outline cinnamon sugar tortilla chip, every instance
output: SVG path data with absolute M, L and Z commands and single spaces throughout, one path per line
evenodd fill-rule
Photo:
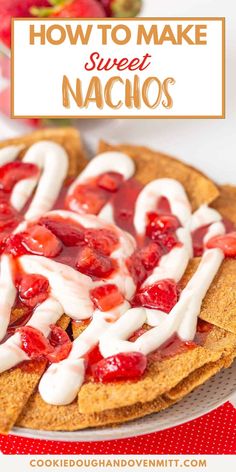
M 232 221 L 232 222 L 236 224 L 236 187 L 235 187 L 228 185 L 224 185 L 220 187 L 220 196 L 212 203 L 212 207 L 219 211 L 223 217 L 228 219 Z
M 35 360 L 23 364 L 22 367 L 17 367 L 0 374 L 0 434 L 6 434 L 11 430 L 23 408 L 34 391 L 46 367 L 47 363 L 43 360 Z M 71 319 L 64 314 L 60 319 L 57 324 L 64 329 L 66 329 Z
M 225 259 L 207 293 L 202 305 L 200 316 L 200 318 L 218 327 L 236 334 L 236 259 Z M 186 281 L 189 280 L 197 268 L 200 261 L 197 257 L 190 262 L 186 272 L 182 280 L 182 284 L 185 285 Z
M 129 406 L 139 402 L 143 403 L 154 400 L 157 397 L 176 386 L 182 380 L 195 370 L 210 362 L 214 362 L 220 359 L 222 355 L 227 356 L 236 348 L 236 336 L 217 327 L 213 327 L 206 339 L 203 346 L 199 346 L 176 356 L 159 361 L 151 361 L 146 372 L 141 379 L 135 382 L 127 381 L 108 383 L 106 384 L 90 381 L 82 386 L 78 396 L 79 412 L 87 414 L 125 406 Z
M 73 128 L 68 127 L 66 128 L 51 128 L 39 130 L 24 136 L 19 137 L 2 141 L 0 141 L 0 149 L 6 146 L 22 144 L 25 145 L 24 149 L 20 152 L 20 157 L 22 157 L 27 149 L 33 144 L 41 140 L 50 140 L 62 145 L 68 153 L 69 158 L 69 162 L 68 177 L 78 176 L 79 171 L 80 173 L 87 164 L 86 157 L 81 140 L 79 132 Z
M 141 146 L 125 145 L 111 145 L 101 141 L 99 145 L 99 152 L 103 152 L 112 150 L 120 151 L 125 153 L 135 160 L 136 170 L 135 176 L 141 183 L 146 184 L 155 178 L 161 178 L 166 177 L 175 179 L 182 183 L 189 197 L 193 210 L 197 209 L 201 204 L 213 202 L 219 195 L 218 187 L 207 177 L 204 174 L 190 166 L 176 159 L 161 153 L 153 151 L 151 149 Z
M 169 399 L 173 401 L 177 401 L 185 396 L 199 386 L 206 382 L 210 378 L 220 371 L 223 368 L 228 368 L 232 363 L 236 354 L 235 350 L 231 355 L 222 358 L 215 362 L 211 362 L 203 366 L 191 373 L 188 377 L 184 379 L 172 389 L 164 395 L 164 398 Z
M 63 406 L 54 406 L 46 404 L 42 399 L 38 393 L 33 394 L 17 421 L 17 426 L 35 429 L 56 431 L 60 430 L 73 431 L 86 428 L 117 424 L 133 420 L 153 413 L 156 413 L 170 406 L 192 391 L 195 388 L 217 373 L 221 369 L 229 366 L 232 361 L 233 355 L 231 355 L 213 363 L 207 364 L 191 374 L 173 389 L 162 397 L 158 397 L 151 402 L 141 403 L 137 403 L 131 406 L 89 414 L 83 414 L 79 413 L 77 402 L 75 400 L 71 405 Z

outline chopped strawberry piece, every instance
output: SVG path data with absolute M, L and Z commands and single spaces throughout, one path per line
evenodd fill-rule
M 142 284 L 149 274 L 154 268 L 158 263 L 163 254 L 163 251 L 160 245 L 155 243 L 151 243 L 140 250 L 135 251 L 133 255 L 128 259 L 127 264 L 128 268 L 136 284 L 139 286 Z
M 36 176 L 38 175 L 39 171 L 38 167 L 34 164 L 21 162 L 16 160 L 15 162 L 11 162 L 4 165 L 0 167 L 0 188 L 7 192 L 11 192 L 11 191 L 16 183 L 21 180 Z
M 41 303 L 47 299 L 49 292 L 49 283 L 47 279 L 43 276 L 38 274 L 24 274 L 17 283 L 17 287 L 19 291 L 19 295 L 21 300 L 26 306 L 30 307 L 34 307 L 40 303 Z
M 146 229 L 146 235 L 151 239 L 155 241 L 159 239 L 160 235 L 164 233 L 173 232 L 180 226 L 180 224 L 177 218 L 173 215 L 160 215 L 154 212 L 150 212 L 152 213 L 148 213 L 148 223 Z
M 115 264 L 112 259 L 99 253 L 95 250 L 88 247 L 84 247 L 79 250 L 78 257 L 76 262 L 76 266 L 77 270 L 83 273 L 92 277 L 98 278 L 102 278 L 107 277 L 112 273 L 115 268 Z
M 96 307 L 100 310 L 106 312 L 119 305 L 124 302 L 124 298 L 123 296 L 115 284 L 108 284 L 100 287 L 97 287 L 90 292 L 91 299 Z
M 55 235 L 45 227 L 37 225 L 27 228 L 27 232 L 21 233 L 22 237 L 22 244 L 26 251 L 34 254 L 51 258 L 55 257 L 62 251 L 62 246 L 61 242 L 57 239 Z
M 179 295 L 179 290 L 177 285 L 174 280 L 168 279 L 163 280 L 159 281 L 152 285 L 147 287 L 141 288 L 136 294 L 133 300 L 133 305 L 138 306 L 143 306 L 148 308 L 152 308 L 164 311 L 164 312 L 169 313 L 176 303 L 177 303 Z
M 154 268 L 158 263 L 163 254 L 163 252 L 161 248 L 158 244 L 152 243 L 150 243 L 139 251 L 139 256 L 143 264 L 143 265 L 147 271 L 152 271 Z
M 95 184 L 89 184 L 85 185 L 79 185 L 75 188 L 74 193 L 67 198 L 66 206 L 73 211 L 81 213 L 81 209 L 85 214 L 86 213 L 97 215 L 106 203 L 107 202 L 107 198 L 106 194 L 103 190 L 98 188 Z
M 213 237 L 207 242 L 206 247 L 210 249 L 213 248 L 217 248 L 221 249 L 226 257 L 232 257 L 232 258 L 236 257 L 236 232 L 232 232 L 225 235 Z
M 57 220 L 46 218 L 41 218 L 40 223 L 53 233 L 57 238 L 61 240 L 64 245 L 68 247 L 77 246 L 84 244 L 84 233 L 81 228 L 79 224 L 75 224 L 62 220 Z
M 25 326 L 16 330 L 20 333 L 21 341 L 21 347 L 31 359 L 35 359 L 42 356 L 46 356 L 53 351 L 53 349 L 48 340 L 40 331 L 35 328 L 29 326 Z
M 13 255 L 14 257 L 18 257 L 27 254 L 27 249 L 23 246 L 22 241 L 22 234 L 20 233 L 18 234 L 13 234 L 11 235 L 3 242 L 2 247 L 2 252 Z
M 146 356 L 140 353 L 136 352 L 131 352 L 129 353 L 121 353 L 107 358 L 102 360 L 96 364 L 92 368 L 92 373 L 95 381 L 103 382 L 107 382 L 119 380 L 137 379 L 141 377 L 145 371 L 147 366 L 147 360 Z
M 116 192 L 120 187 L 124 179 L 123 175 L 120 174 L 115 172 L 108 172 L 104 174 L 100 175 L 97 182 L 98 186 L 110 192 Z
M 166 252 L 170 252 L 174 247 L 183 245 L 179 242 L 175 234 L 176 233 L 168 232 L 166 233 L 160 234 L 158 241 Z
M 87 366 L 86 373 L 90 375 L 92 372 L 92 367 L 95 363 L 96 364 L 103 359 L 103 357 L 99 349 L 99 346 L 97 346 L 89 352 L 86 357 L 87 362 Z
M 48 339 L 50 344 L 53 348 L 53 351 L 48 353 L 47 355 L 47 359 L 52 363 L 56 363 L 68 357 L 72 347 L 72 343 L 67 333 L 60 327 L 55 325 L 50 325 L 51 331 Z
M 117 247 L 119 243 L 119 240 L 117 236 L 112 230 L 104 229 L 89 229 L 85 231 L 85 235 L 84 237 L 89 247 L 93 248 L 104 255 L 105 255 L 109 256 Z

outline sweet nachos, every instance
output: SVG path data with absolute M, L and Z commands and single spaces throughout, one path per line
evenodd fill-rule
M 236 290 L 236 229 L 236 190 L 229 186 L 219 187 L 199 171 L 178 160 L 142 147 L 127 145 L 115 146 L 100 142 L 97 156 L 88 163 L 78 132 L 70 128 L 40 131 L 18 139 L 3 141 L 0 145 L 0 230 L 1 258 L 0 289 L 1 294 L 0 327 L 0 433 L 7 434 L 14 425 L 35 429 L 72 431 L 90 427 L 118 424 L 162 410 L 175 403 L 222 369 L 230 366 L 236 354 L 236 317 L 235 312 Z

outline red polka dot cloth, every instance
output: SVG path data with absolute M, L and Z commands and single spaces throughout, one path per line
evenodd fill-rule
M 23 438 L 10 435 L 6 437 L 0 435 L 0 450 L 5 454 L 64 454 L 68 455 L 83 454 L 182 454 L 236 454 L 236 410 L 229 402 L 214 411 L 195 420 L 171 429 L 160 432 L 132 438 L 121 440 L 94 442 L 65 442 L 36 440 Z

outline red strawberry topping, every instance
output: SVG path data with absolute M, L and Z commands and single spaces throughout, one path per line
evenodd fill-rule
M 140 378 L 145 371 L 147 366 L 147 360 L 146 356 L 140 353 L 136 352 L 132 352 L 128 353 L 121 353 L 107 358 L 102 360 L 93 366 L 92 367 L 92 373 L 95 381 L 102 382 L 104 383 L 119 380 L 123 380 L 136 379 Z
M 83 228 L 79 224 L 67 221 L 45 218 L 41 218 L 40 224 L 44 226 L 54 234 L 57 238 L 61 240 L 66 247 L 79 246 L 84 244 L 84 235 Z
M 117 247 L 119 243 L 119 240 L 117 236 L 112 230 L 104 229 L 87 229 L 85 232 L 85 237 L 84 235 L 85 241 L 89 247 L 93 248 L 104 255 L 105 255 L 109 256 Z
M 206 247 L 210 249 L 211 248 L 217 248 L 221 249 L 226 257 L 232 257 L 232 258 L 236 257 L 236 232 L 232 232 L 225 235 L 213 237 L 207 242 Z
M 22 302 L 27 306 L 32 308 L 47 299 L 49 292 L 49 283 L 47 279 L 43 276 L 38 274 L 24 274 L 17 283 L 17 287 L 19 291 L 19 295 Z
M 29 163 L 19 162 L 21 161 L 14 161 L 16 162 L 11 162 L 4 165 L 0 167 L 0 188 L 7 192 L 11 192 L 11 191 L 16 183 L 21 180 L 24 179 L 36 176 L 40 172 L 37 166 L 33 164 Z
M 22 244 L 25 249 L 28 253 L 32 253 L 34 254 L 51 258 L 55 257 L 62 251 L 62 246 L 61 242 L 57 239 L 55 235 L 45 227 L 38 225 L 33 226 L 28 228 L 27 232 L 21 233 L 22 240 Z
M 82 247 L 79 251 L 76 263 L 77 270 L 85 274 L 94 278 L 101 278 L 108 277 L 112 273 L 115 268 L 115 261 L 110 258 L 99 253 L 95 250 L 89 247 Z
M 140 286 L 158 263 L 163 253 L 161 246 L 155 243 L 151 243 L 139 250 L 135 251 L 133 255 L 128 259 L 127 264 L 128 268 L 136 284 Z
M 55 325 L 51 325 L 50 327 L 51 329 L 50 334 L 48 339 L 51 346 L 53 347 L 53 351 L 48 353 L 47 355 L 47 359 L 52 363 L 56 363 L 68 357 L 72 347 L 72 343 L 67 333 L 59 326 Z
M 103 174 L 99 177 L 97 182 L 98 186 L 110 192 L 116 192 L 120 187 L 123 182 L 124 179 L 122 175 L 118 173 L 112 172 L 108 172 L 104 174 Z
M 154 212 L 150 212 L 152 213 L 148 213 L 148 224 L 146 228 L 146 233 L 149 238 L 153 240 L 155 240 L 159 238 L 160 234 L 169 232 L 170 231 L 175 231 L 180 225 L 180 224 L 177 218 L 173 215 L 159 215 Z
M 49 362 L 53 363 L 58 362 L 66 358 L 71 350 L 72 344 L 66 332 L 65 332 L 59 327 L 55 325 L 50 325 L 51 331 L 49 338 L 45 337 L 40 331 L 35 328 L 28 326 L 24 326 L 16 330 L 20 333 L 21 339 L 21 347 L 31 359 L 37 359 L 40 357 L 46 358 Z
M 133 300 L 133 305 L 138 306 L 143 306 L 148 308 L 152 308 L 164 311 L 164 312 L 169 313 L 176 303 L 177 303 L 179 295 L 179 290 L 177 284 L 173 280 L 169 279 L 164 279 L 150 286 L 142 288 L 137 292 Z
M 115 284 L 108 284 L 100 287 L 97 287 L 90 292 L 91 299 L 96 307 L 100 310 L 106 312 L 119 305 L 124 302 L 124 298 L 123 296 Z
M 43 356 L 47 356 L 53 349 L 48 340 L 40 331 L 35 328 L 28 326 L 24 326 L 16 330 L 20 333 L 21 339 L 21 347 L 31 359 L 35 359 Z
M 106 203 L 107 199 L 105 192 L 101 188 L 99 192 L 97 187 L 91 184 L 85 185 L 80 185 L 76 187 L 72 195 L 69 195 L 66 202 L 66 207 L 78 213 L 81 213 L 81 209 L 86 213 L 97 215 Z

